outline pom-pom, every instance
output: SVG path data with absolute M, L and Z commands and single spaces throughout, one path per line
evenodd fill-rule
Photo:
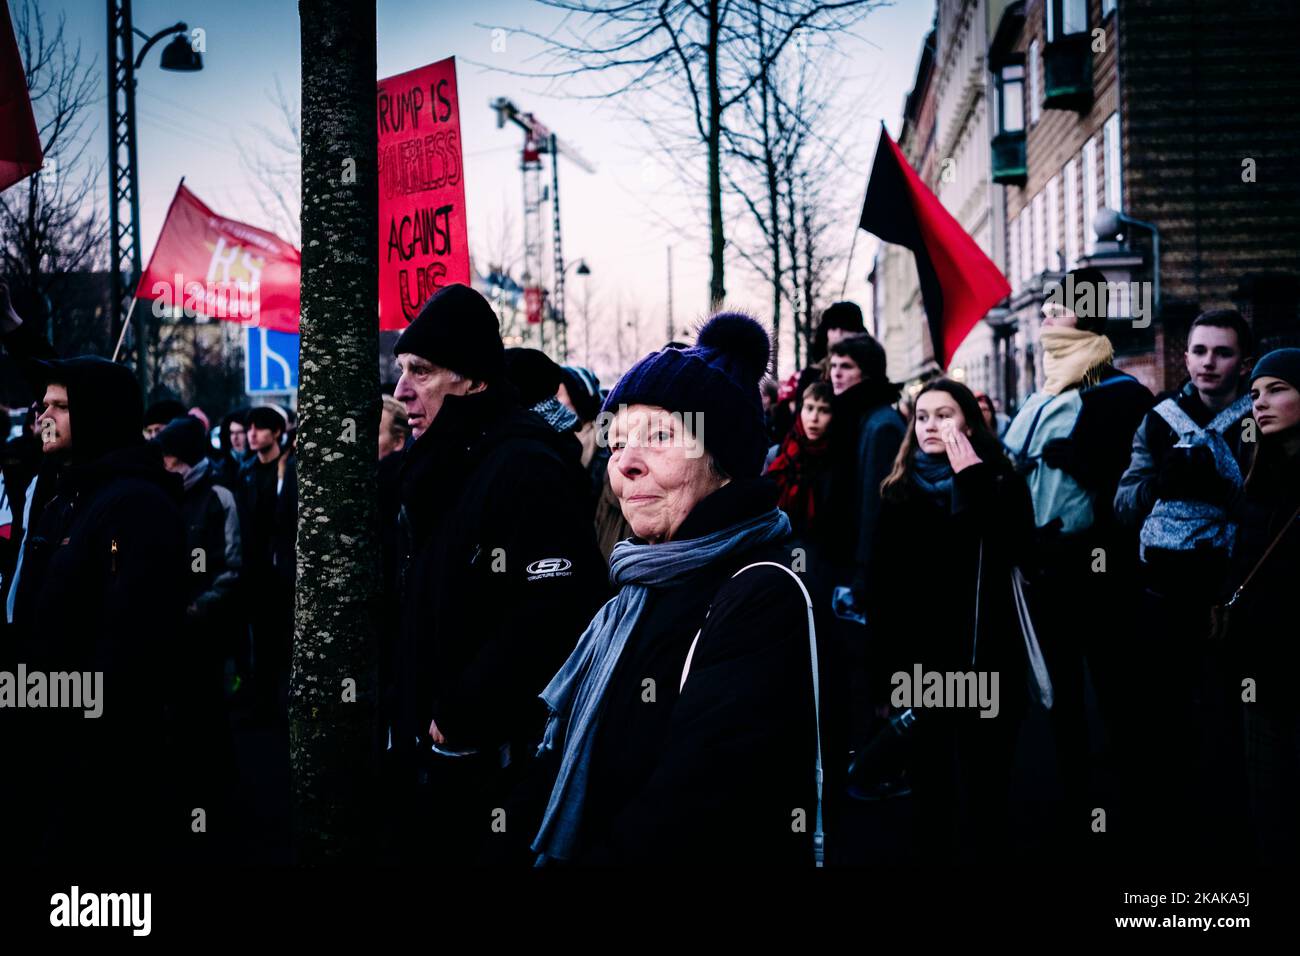
M 767 372 L 770 358 L 770 342 L 767 332 L 755 319 L 742 313 L 726 312 L 712 316 L 699 332 L 695 347 L 714 349 L 726 354 L 738 364 L 744 378 L 756 385 Z

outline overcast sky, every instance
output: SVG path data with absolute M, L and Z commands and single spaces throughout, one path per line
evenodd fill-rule
M 521 132 L 511 126 L 498 130 L 488 101 L 502 95 L 536 115 L 598 168 L 593 175 L 561 162 L 564 246 L 567 259 L 585 258 L 592 271 L 589 294 L 597 320 L 612 323 L 616 301 L 641 312 L 641 351 L 659 347 L 666 329 L 666 247 L 674 244 L 674 311 L 678 328 L 699 319 L 708 305 L 708 237 L 697 211 L 704 197 L 687 196 L 647 145 L 646 132 L 634 118 L 638 103 L 627 100 L 576 100 L 544 95 L 545 83 L 502 72 L 537 70 L 536 45 L 511 35 L 494 49 L 490 26 L 523 27 L 548 34 L 559 22 L 558 12 L 525 0 L 479 0 L 473 4 L 424 0 L 380 0 L 378 7 L 378 75 L 385 78 L 454 54 L 458 59 L 470 242 L 478 266 L 509 221 L 522 246 Z M 239 161 L 239 145 L 254 146 L 262 136 L 258 128 L 282 129 L 272 95 L 277 79 L 296 101 L 301 54 L 296 2 L 289 0 L 133 0 L 135 25 L 150 34 L 181 19 L 207 32 L 203 71 L 193 75 L 159 71 L 157 47 L 139 75 L 138 100 L 142 248 L 147 261 L 179 178 L 218 213 L 272 228 Z M 852 34 L 839 38 L 841 56 L 826 62 L 838 91 L 837 114 L 850 132 L 841 143 L 844 169 L 827 170 L 860 203 L 882 119 L 896 136 L 903 105 L 934 10 L 934 0 L 901 0 L 871 13 Z M 67 32 L 105 77 L 106 12 L 103 0 L 40 0 L 48 22 L 67 16 Z M 767 319 L 769 293 L 760 279 L 733 262 L 727 276 L 728 304 L 748 308 Z M 865 281 L 874 240 L 860 236 L 848 284 L 848 295 L 866 304 L 869 288 Z M 96 103 L 94 156 L 107 152 L 106 105 Z M 572 323 L 582 304 L 582 285 L 570 278 L 569 312 Z M 850 215 L 836 240 L 846 251 L 855 227 Z M 583 358 L 571 325 L 570 348 L 576 362 Z

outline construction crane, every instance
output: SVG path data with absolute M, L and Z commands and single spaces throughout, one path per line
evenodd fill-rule
M 498 97 L 489 104 L 497 115 L 497 129 L 503 128 L 508 120 L 524 131 L 521 166 L 524 188 L 524 270 L 523 281 L 527 321 L 539 325 L 539 345 L 545 350 L 544 328 L 545 324 L 544 294 L 542 280 L 542 232 L 541 205 L 547 198 L 541 179 L 542 154 L 551 156 L 551 189 L 554 285 L 551 306 L 558 337 L 556 352 L 561 362 L 567 361 L 567 329 L 564 292 L 565 272 L 561 235 L 557 160 L 561 154 L 585 172 L 594 173 L 596 168 L 579 153 L 560 139 L 531 113 L 523 112 L 507 98 Z

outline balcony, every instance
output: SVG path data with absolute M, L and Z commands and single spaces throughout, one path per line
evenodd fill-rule
M 1027 180 L 1026 146 L 1025 134 L 1023 130 L 1014 132 L 1003 132 L 993 138 L 991 146 L 992 152 L 991 163 L 992 179 L 998 184 L 1023 186 Z
M 1047 44 L 1044 55 L 1044 67 L 1045 87 L 1044 106 L 1050 109 L 1086 111 L 1093 103 L 1092 72 L 1092 54 L 1089 33 L 1078 33 L 1065 36 Z

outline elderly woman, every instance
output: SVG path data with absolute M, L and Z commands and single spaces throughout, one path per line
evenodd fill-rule
M 584 864 L 707 863 L 812 863 L 820 816 L 818 784 L 819 746 L 808 608 L 803 587 L 790 572 L 789 519 L 776 506 L 776 487 L 759 474 L 767 445 L 758 385 L 769 360 L 766 332 L 748 316 L 730 313 L 712 317 L 691 349 L 666 349 L 646 357 L 626 373 L 608 397 L 611 484 L 634 535 L 613 548 L 610 578 L 620 591 L 596 616 L 542 697 L 552 712 L 543 748 L 559 765 L 539 832 L 532 845 L 540 863 L 563 861 Z

